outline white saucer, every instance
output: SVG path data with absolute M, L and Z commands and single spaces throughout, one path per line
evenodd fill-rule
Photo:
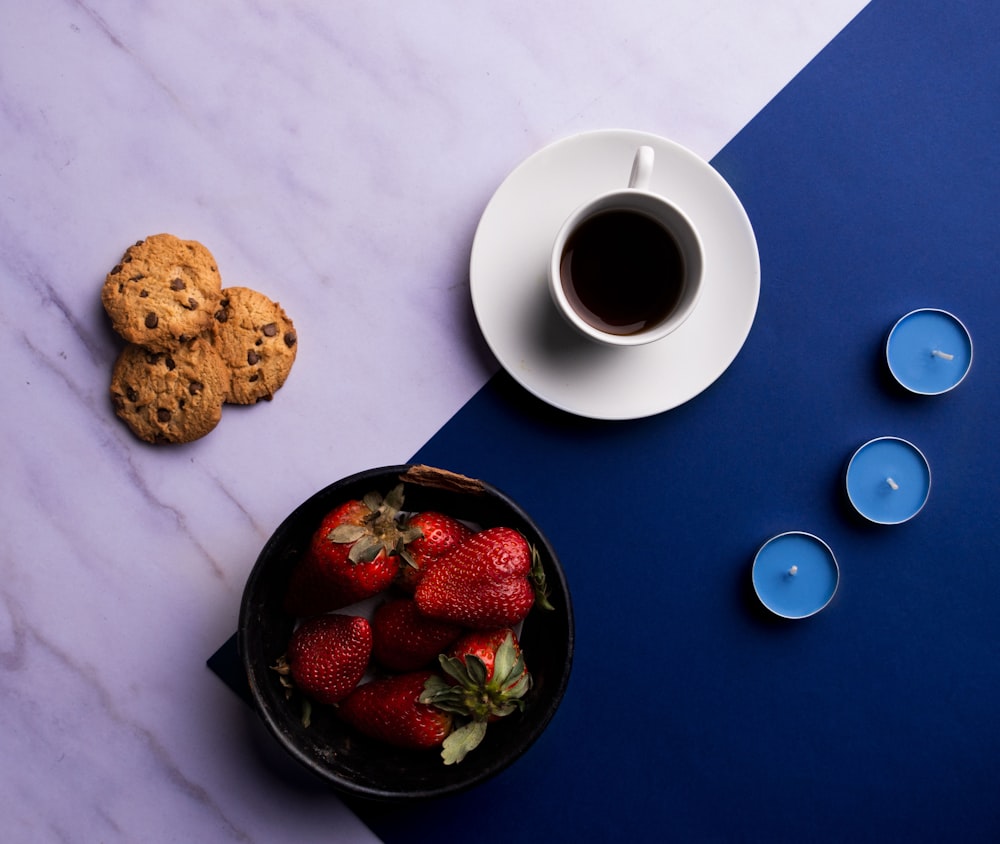
M 485 209 L 477 229 L 471 253 L 470 278 L 473 308 L 486 342 L 503 367 L 528 391 L 557 408 L 585 417 L 613 420 L 640 418 L 672 409 L 704 391 L 727 369 L 741 349 L 753 323 L 759 298 L 760 270 L 756 240 L 744 208 L 728 184 L 707 162 L 672 141 L 639 131 L 607 130 L 583 133 L 557 142 L 530 156 L 504 180 Z M 636 347 L 605 347 L 585 339 L 568 326 L 551 303 L 546 278 L 550 250 L 561 223 L 579 205 L 599 193 L 626 185 L 636 149 L 644 144 L 654 147 L 656 159 L 651 189 L 672 199 L 688 214 L 702 236 L 705 255 L 704 289 L 696 310 L 678 330 L 660 341 Z

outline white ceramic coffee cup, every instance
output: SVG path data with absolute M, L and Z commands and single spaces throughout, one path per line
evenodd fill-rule
M 555 239 L 551 253 L 548 278 L 550 292 L 556 307 L 569 324 L 586 337 L 601 343 L 617 346 L 635 346 L 662 339 L 682 325 L 695 309 L 702 289 L 704 259 L 701 241 L 696 229 L 687 216 L 665 197 L 649 190 L 654 162 L 653 147 L 643 146 L 636 151 L 627 187 L 602 194 L 578 207 L 563 224 Z M 567 246 L 585 223 L 607 212 L 628 212 L 639 224 L 651 220 L 668 233 L 680 254 L 682 269 L 677 280 L 664 280 L 664 284 L 680 288 L 674 304 L 657 318 L 647 321 L 641 328 L 628 330 L 611 327 L 590 313 L 574 292 L 570 273 L 562 267 Z M 617 291 L 628 289 L 628 279 L 620 278 L 605 286 L 609 288 L 603 295 L 614 297 Z

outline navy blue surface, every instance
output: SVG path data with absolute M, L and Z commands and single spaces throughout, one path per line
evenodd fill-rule
M 500 373 L 414 457 L 491 481 L 533 512 L 560 554 L 573 592 L 577 623 L 576 661 L 567 697 L 548 731 L 526 756 L 500 777 L 464 796 L 414 808 L 361 812 L 388 844 L 438 840 L 899 841 L 1000 841 L 1000 536 L 997 518 L 998 319 L 1000 75 L 1000 5 L 991 0 L 945 4 L 928 0 L 875 0 L 712 162 L 741 196 L 759 238 L 763 288 L 757 320 L 742 354 L 712 389 L 670 413 L 629 423 L 595 423 L 550 410 Z M 842 567 L 841 589 L 828 609 L 806 621 L 781 622 L 762 611 L 749 589 L 752 555 L 769 536 L 792 529 L 812 531 L 830 543 Z M 887 377 L 881 349 L 895 319 L 916 307 L 943 307 L 966 321 L 976 346 L 972 371 L 958 390 L 939 398 L 903 395 Z M 892 528 L 864 525 L 844 506 L 843 469 L 856 446 L 879 434 L 907 437 L 926 453 L 934 476 L 929 504 L 912 522 Z

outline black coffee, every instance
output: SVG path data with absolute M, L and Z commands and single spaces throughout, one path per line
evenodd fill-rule
M 614 210 L 599 213 L 584 221 L 569 238 L 564 248 L 560 264 L 561 283 L 571 305 L 584 320 L 600 330 L 617 335 L 634 334 L 660 323 L 674 310 L 681 296 L 685 271 L 683 255 L 674 237 L 654 220 L 640 213 L 623 210 Z

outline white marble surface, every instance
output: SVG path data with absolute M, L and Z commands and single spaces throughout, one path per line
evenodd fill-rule
M 339 801 L 271 754 L 252 715 L 203 664 L 234 629 L 243 581 L 262 543 L 287 512 L 316 489 L 362 468 L 405 461 L 484 383 L 496 367 L 478 336 L 468 301 L 467 262 L 475 225 L 494 188 L 518 162 L 544 144 L 584 129 L 627 127 L 662 133 L 709 159 L 866 4 L 861 0 L 672 0 L 624 0 L 620 3 L 262 2 L 175 3 L 170 0 L 0 0 L 0 265 L 3 374 L 0 623 L 0 799 L 7 841 L 364 841 L 375 839 Z M 215 253 L 225 284 L 253 286 L 280 300 L 297 324 L 301 349 L 290 379 L 272 403 L 227 410 L 215 433 L 190 446 L 155 448 L 140 444 L 111 413 L 107 381 L 118 347 L 98 300 L 103 277 L 131 241 L 160 230 L 199 240 Z

